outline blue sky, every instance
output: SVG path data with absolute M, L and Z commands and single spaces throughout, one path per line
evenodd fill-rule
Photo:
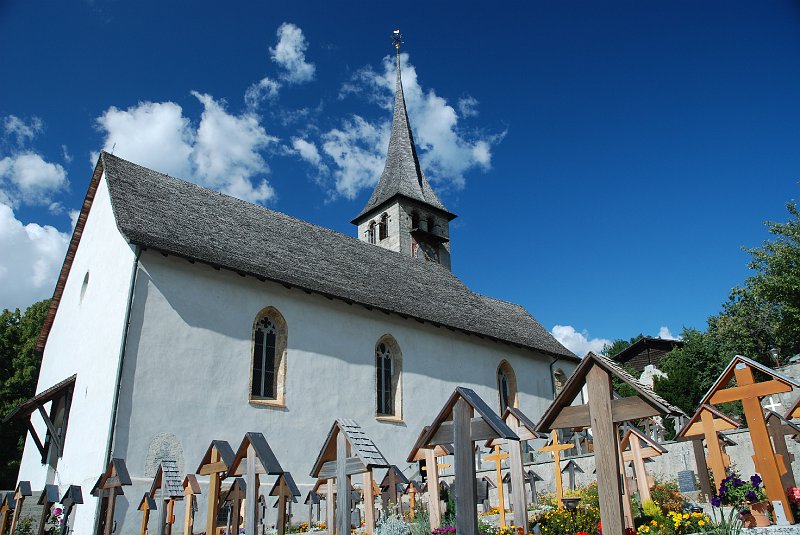
M 391 105 L 390 31 L 400 27 L 405 37 L 404 80 L 411 119 L 427 174 L 448 208 L 460 216 L 452 224 L 453 271 L 475 291 L 520 303 L 579 352 L 611 339 L 704 326 L 706 316 L 716 313 L 731 288 L 748 276 L 746 246 L 756 246 L 767 237 L 763 221 L 786 219 L 785 203 L 796 196 L 800 174 L 800 6 L 797 2 L 591 1 L 520 2 L 505 4 L 458 2 L 392 3 L 354 2 L 9 2 L 0 5 L 0 308 L 22 306 L 51 294 L 71 228 L 71 215 L 81 204 L 97 150 L 114 147 L 115 154 L 354 236 L 350 220 L 362 208 L 381 169 Z

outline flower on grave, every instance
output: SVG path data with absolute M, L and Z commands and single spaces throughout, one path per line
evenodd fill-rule
M 762 479 L 759 474 L 754 474 L 754 475 L 750 477 L 750 482 L 751 480 L 752 485 L 757 487 L 761 485 L 762 481 Z
M 721 507 L 721 500 L 719 496 L 713 496 L 710 500 L 711 505 L 718 508 Z

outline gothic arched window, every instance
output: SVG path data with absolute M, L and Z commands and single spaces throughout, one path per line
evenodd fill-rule
M 379 240 L 385 240 L 388 236 L 388 214 L 383 213 L 380 220 L 378 227 L 379 231 Z
M 250 400 L 258 402 L 265 402 L 283 405 L 285 396 L 287 332 L 286 323 L 281 314 L 274 307 L 267 307 L 257 315 L 253 330 Z
M 369 243 L 374 244 L 376 243 L 376 238 L 375 229 L 376 225 L 374 221 L 372 221 L 369 225 L 367 233 L 368 241 Z
M 376 365 L 376 412 L 378 416 L 391 417 L 398 419 L 402 418 L 402 386 L 401 382 L 402 362 L 401 352 L 395 340 L 387 334 L 379 340 L 375 347 Z
M 500 415 L 504 412 L 507 407 L 517 407 L 517 390 L 515 374 L 512 367 L 507 361 L 503 360 L 498 367 L 497 372 L 497 384 L 499 401 Z

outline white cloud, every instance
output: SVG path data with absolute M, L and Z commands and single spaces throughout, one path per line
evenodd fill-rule
M 69 152 L 67 145 L 63 144 L 62 145 L 62 152 L 65 163 L 69 164 L 73 161 L 73 157 Z
M 477 107 L 479 103 L 478 100 L 473 97 L 468 95 L 458 100 L 458 107 L 462 117 L 470 117 L 478 115 Z
M 327 168 L 323 162 L 319 150 L 315 144 L 304 139 L 295 137 L 296 138 L 292 138 L 292 144 L 293 152 L 315 167 L 321 172 L 326 172 Z
M 38 154 L 31 152 L 25 152 L 18 154 L 4 157 L 0 162 L 0 199 L 3 199 L 12 206 L 16 207 L 20 204 L 53 206 L 53 195 L 64 190 L 68 185 L 64 168 L 60 165 L 47 162 Z
M 359 116 L 353 116 L 352 119 L 344 121 L 341 129 L 334 129 L 322 135 L 322 147 L 325 154 L 332 159 L 337 168 L 333 172 L 335 180 L 335 192 L 352 200 L 361 189 L 374 185 L 383 170 L 390 131 L 390 123 L 371 124 Z
M 661 326 L 658 333 L 657 337 L 667 340 L 678 340 L 681 338 L 672 334 L 667 326 Z
M 0 202 L 0 251 L 4 251 L 0 258 L 0 308 L 23 308 L 34 302 L 51 296 L 54 282 L 58 275 L 69 240 L 69 234 L 60 232 L 52 226 L 41 226 L 34 223 L 24 224 L 16 218 L 12 208 Z
M 244 95 L 244 99 L 247 106 L 252 109 L 256 108 L 265 100 L 277 97 L 280 87 L 280 83 L 268 77 L 264 77 L 263 79 L 249 86 Z
M 402 53 L 401 59 L 404 94 L 423 169 L 427 177 L 440 188 L 463 188 L 465 184 L 465 173 L 475 168 L 487 169 L 491 167 L 491 147 L 502 139 L 503 135 L 470 134 L 459 126 L 460 118 L 477 115 L 477 100 L 471 97 L 459 101 L 460 114 L 432 89 L 422 89 L 415 68 L 410 62 L 408 54 Z M 339 169 L 335 174 L 335 191 L 350 198 L 354 197 L 360 189 L 373 186 L 379 178 L 389 138 L 377 144 L 371 143 L 374 139 L 366 130 L 363 119 L 355 117 L 342 123 L 342 127 L 323 134 L 324 147 L 334 138 L 344 141 L 362 142 L 356 152 L 360 158 L 368 156 L 370 161 L 364 163 L 355 161 L 351 158 L 333 158 Z M 360 95 L 388 110 L 393 107 L 396 72 L 396 57 L 385 56 L 380 73 L 368 66 L 360 70 L 342 88 L 340 98 L 352 94 Z M 387 113 L 384 120 L 368 124 L 375 132 L 388 132 L 392 118 Z M 371 164 L 376 159 L 381 165 Z
M 308 44 L 301 29 L 292 23 L 284 22 L 277 30 L 278 41 L 275 47 L 270 49 L 272 60 L 286 71 L 280 74 L 280 78 L 291 84 L 298 84 L 313 80 L 315 73 L 315 65 L 306 61 L 305 54 Z
M 6 136 L 12 135 L 16 137 L 17 145 L 23 146 L 34 138 L 39 133 L 43 130 L 44 126 L 43 121 L 37 117 L 33 117 L 29 123 L 26 123 L 21 119 L 13 115 L 5 116 L 4 123 L 4 132 Z
M 589 334 L 586 330 L 579 332 L 574 327 L 567 325 L 556 325 L 550 330 L 554 337 L 563 345 L 580 357 L 584 356 L 590 351 L 599 354 L 605 346 L 612 343 L 611 340 L 599 338 L 589 338 Z
M 256 115 L 249 113 L 234 115 L 227 112 L 223 104 L 207 94 L 191 92 L 203 105 L 204 109 L 197 128 L 183 114 L 182 108 L 174 102 L 144 102 L 124 110 L 111 107 L 97 119 L 98 128 L 105 133 L 104 149 L 141 165 L 215 189 L 251 202 L 268 202 L 276 193 L 263 176 L 269 173 L 269 167 L 259 152 L 277 140 L 268 135 Z

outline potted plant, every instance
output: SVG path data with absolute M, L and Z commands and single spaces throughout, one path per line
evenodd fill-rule
M 770 518 L 771 504 L 767 500 L 762 478 L 756 473 L 747 480 L 741 479 L 737 473 L 733 472 L 721 482 L 718 496 L 712 502 L 719 502 L 739 510 L 739 514 L 744 527 L 761 527 L 770 525 Z

